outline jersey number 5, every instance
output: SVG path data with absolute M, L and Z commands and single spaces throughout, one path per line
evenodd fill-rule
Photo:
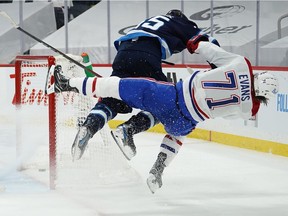
M 169 21 L 169 18 L 168 18 L 164 16 L 156 16 L 147 20 L 143 23 L 140 26 L 144 28 L 148 28 L 152 30 L 156 30 L 160 28 L 160 27 L 164 25 L 164 21 Z

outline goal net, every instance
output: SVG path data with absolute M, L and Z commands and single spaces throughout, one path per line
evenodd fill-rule
M 73 92 L 65 92 L 57 94 L 45 95 L 44 90 L 46 77 L 49 67 L 54 64 L 61 64 L 63 69 L 68 71 L 70 77 L 84 76 L 84 70 L 62 57 L 54 56 L 17 56 L 15 63 L 15 98 L 14 102 L 17 108 L 16 116 L 17 134 L 17 154 L 20 161 L 19 169 L 43 182 L 47 182 L 51 188 L 91 187 L 106 184 L 124 184 L 138 180 L 138 175 L 129 165 L 117 146 L 112 140 L 110 134 L 110 129 L 107 125 L 90 140 L 82 159 L 72 162 L 71 147 L 78 129 L 85 119 L 91 109 L 97 101 L 97 99 L 83 96 Z M 81 61 L 81 56 L 73 56 L 74 60 Z

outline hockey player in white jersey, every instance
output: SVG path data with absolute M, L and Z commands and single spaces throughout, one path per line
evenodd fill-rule
M 111 97 L 122 100 L 130 106 L 136 108 L 150 112 L 163 124 L 167 133 L 162 142 L 157 159 L 150 171 L 147 183 L 150 189 L 153 193 L 162 186 L 162 174 L 164 170 L 171 162 L 178 152 L 182 145 L 185 136 L 194 130 L 198 122 L 219 117 L 228 118 L 239 118 L 248 119 L 257 114 L 261 103 L 267 105 L 270 98 L 274 96 L 278 91 L 278 81 L 273 75 L 267 72 L 253 73 L 249 60 L 242 56 L 228 52 L 221 48 L 211 43 L 204 41 L 207 39 L 196 36 L 188 41 L 187 48 L 191 53 L 196 53 L 204 57 L 214 67 L 210 70 L 196 71 L 188 78 L 175 84 L 164 82 L 158 82 L 154 80 L 142 78 L 121 78 L 116 77 L 102 78 L 77 78 L 67 79 L 60 74 L 61 66 L 55 69 L 55 92 L 68 91 L 75 91 L 87 95 L 99 97 Z
M 168 80 L 162 70 L 162 61 L 185 50 L 188 40 L 196 35 L 200 35 L 216 45 L 220 46 L 217 40 L 203 32 L 194 21 L 188 19 L 183 12 L 177 9 L 173 9 L 164 14 L 150 17 L 142 21 L 136 26 L 130 30 L 124 35 L 117 39 L 114 43 L 117 53 L 112 64 L 112 71 L 111 76 L 116 76 L 121 78 L 134 77 L 145 77 L 152 78 L 159 81 L 163 81 L 167 82 Z M 107 122 L 116 117 L 119 112 L 123 114 L 132 112 L 132 108 L 120 100 L 109 97 L 107 98 L 101 98 L 95 105 L 89 113 L 84 122 L 80 126 L 72 147 L 72 152 L 76 153 L 72 157 L 76 160 L 81 158 L 90 140 Z M 133 140 L 134 135 L 147 130 L 160 122 L 152 114 L 146 111 L 141 111 L 132 117 L 127 121 L 117 126 L 117 130 L 113 131 L 113 136 L 118 142 L 125 143 L 127 149 L 122 149 L 127 159 L 129 160 L 136 155 L 136 147 Z M 74 151 L 77 145 L 81 146 L 82 152 Z

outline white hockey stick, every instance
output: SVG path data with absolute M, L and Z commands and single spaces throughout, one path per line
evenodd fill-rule
M 12 25 L 12 26 L 25 34 L 29 36 L 38 42 L 49 48 L 55 52 L 61 55 L 65 58 L 72 62 L 78 66 L 84 69 L 85 70 L 87 70 L 93 74 L 98 77 L 102 77 L 102 76 L 92 70 L 91 70 L 72 58 L 61 51 L 48 44 L 42 40 L 33 35 L 22 28 L 18 25 L 16 23 L 7 13 L 1 10 L 0 11 L 0 16 L 1 16 L 7 19 Z

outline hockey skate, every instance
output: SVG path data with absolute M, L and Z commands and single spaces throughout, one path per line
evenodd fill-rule
M 93 136 L 88 127 L 83 126 L 81 127 L 80 127 L 73 143 L 71 150 L 73 161 L 78 160 L 81 158 L 84 153 L 85 150 L 88 144 L 88 142 Z
M 134 143 L 133 136 L 131 129 L 129 126 L 130 125 L 123 124 L 119 126 L 118 126 L 116 130 L 115 131 L 111 131 L 111 134 L 115 141 L 118 146 L 126 158 L 129 160 L 136 155 L 136 147 Z
M 103 117 L 99 116 L 100 115 L 89 114 L 86 119 L 85 121 L 79 129 L 77 134 L 72 145 L 71 150 L 73 161 L 81 159 L 84 153 L 89 141 L 94 135 L 99 130 L 103 127 L 105 123 Z
M 164 170 L 165 166 L 164 161 L 166 160 L 167 156 L 167 154 L 160 152 L 158 155 L 157 159 L 150 171 L 149 173 L 149 177 L 147 179 L 147 184 L 149 188 L 152 193 L 155 193 L 156 190 L 162 187 L 162 174 Z
M 55 93 L 58 93 L 68 91 L 73 91 L 77 93 L 79 93 L 78 89 L 69 85 L 69 79 L 62 75 L 63 74 L 61 65 L 56 65 L 54 71 L 54 89 Z

